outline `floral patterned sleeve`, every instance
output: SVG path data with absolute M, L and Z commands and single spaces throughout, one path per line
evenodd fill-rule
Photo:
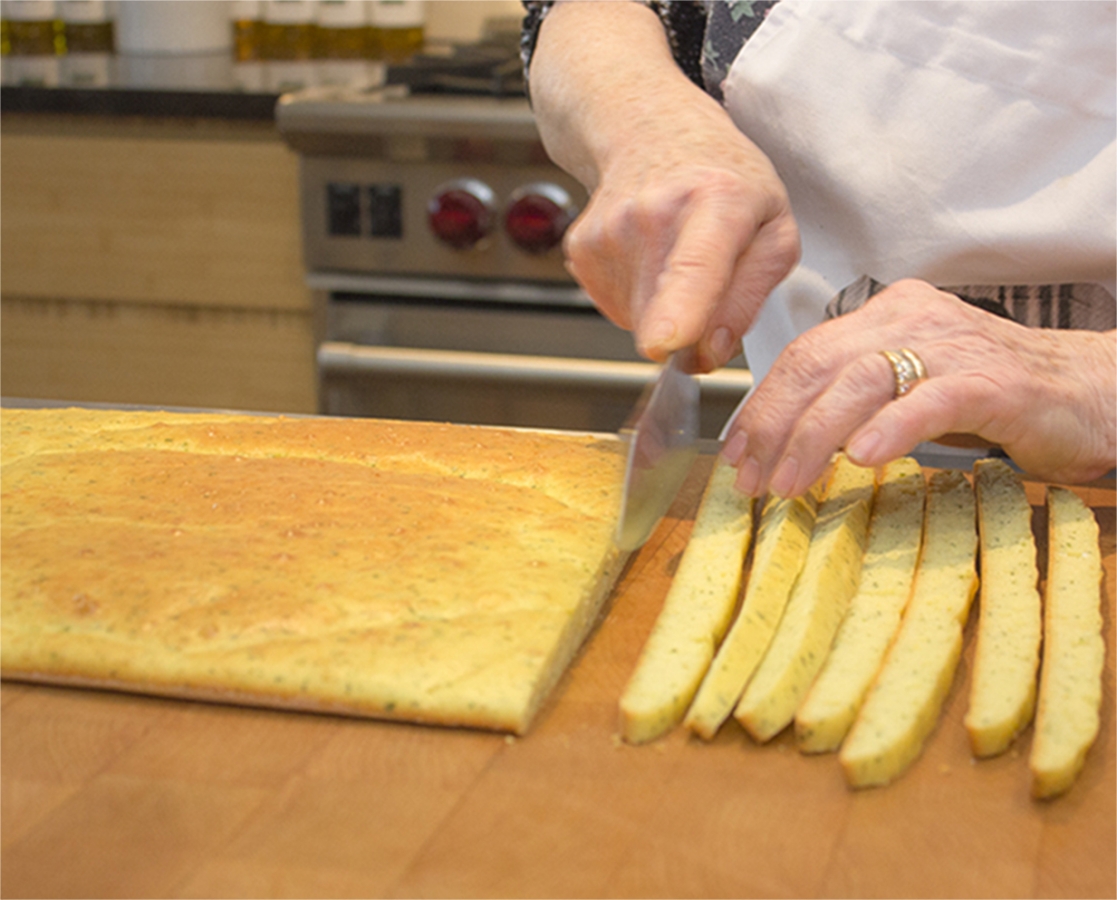
M 702 69 L 702 52 L 707 14 L 707 6 L 705 0 L 632 0 L 643 3 L 657 13 L 664 25 L 674 58 L 682 70 L 700 87 L 704 87 Z M 524 65 L 525 81 L 530 97 L 530 66 L 540 27 L 547 14 L 557 0 L 522 0 L 526 11 L 521 36 L 521 55 Z
M 721 85 L 742 46 L 761 24 L 777 0 L 632 0 L 644 4 L 656 12 L 663 23 L 674 58 L 681 69 L 693 82 L 720 101 L 722 97 Z M 541 23 L 557 0 L 521 0 L 526 10 L 521 37 L 521 54 L 524 66 L 525 80 L 530 95 L 530 65 Z

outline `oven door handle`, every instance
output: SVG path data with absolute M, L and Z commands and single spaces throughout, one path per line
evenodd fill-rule
M 322 375 L 375 375 L 498 382 L 520 385 L 624 391 L 639 391 L 657 377 L 659 367 L 652 363 L 593 360 L 574 358 L 372 346 L 341 342 L 324 342 L 318 347 L 317 360 Z M 739 369 L 723 369 L 716 372 L 698 376 L 704 396 L 740 399 L 753 387 L 752 372 Z

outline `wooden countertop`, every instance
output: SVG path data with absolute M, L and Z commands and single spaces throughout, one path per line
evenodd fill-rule
M 1107 653 L 1101 731 L 1077 783 L 1067 795 L 1050 803 L 1030 800 L 1027 765 L 1030 731 L 1002 758 L 972 762 L 963 727 L 976 617 L 971 617 L 965 654 L 939 726 L 914 767 L 892 787 L 856 792 L 847 789 L 834 756 L 800 756 L 788 732 L 758 747 L 732 719 L 709 745 L 678 730 L 652 746 L 626 747 L 616 736 L 616 704 L 658 610 L 688 535 L 706 469 L 699 465 L 669 516 L 626 570 L 607 613 L 526 738 L 4 683 L 1 694 L 2 895 L 6 896 L 300 896 L 594 896 L 1114 897 L 1117 892 L 1117 787 L 1115 783 L 1115 491 L 1107 486 L 1081 489 L 1102 525 Z M 1042 486 L 1029 485 L 1033 503 L 1041 504 Z

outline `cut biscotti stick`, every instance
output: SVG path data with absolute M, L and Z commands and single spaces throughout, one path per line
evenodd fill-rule
M 1066 489 L 1051 487 L 1047 493 L 1048 523 L 1048 565 L 1045 598 L 1043 663 L 1030 763 L 1033 797 L 1050 798 L 1066 791 L 1073 784 L 1098 733 L 1105 649 L 1102 634 L 1099 587 L 1102 574 L 1097 522 L 1091 512 L 1077 495 Z
M 838 455 L 820 507 L 803 568 L 794 586 L 784 613 L 766 653 L 738 703 L 734 715 L 756 741 L 767 741 L 789 724 L 821 666 L 859 581 L 875 480 L 874 470 L 854 465 L 845 455 Z
M 690 541 L 686 547 L 660 613 L 620 701 L 621 732 L 626 742 L 641 743 L 653 740 L 675 727 L 682 719 L 731 620 L 740 587 L 744 560 L 751 540 L 753 500 L 734 489 L 736 469 L 719 458 L 713 470 L 698 511 Z
M 928 735 L 933 729 L 952 682 L 963 643 L 963 629 L 977 586 L 975 508 L 973 490 L 963 472 L 947 470 L 934 473 L 929 481 L 924 526 L 923 545 L 911 596 L 897 635 L 841 749 L 839 758 L 849 785 L 856 787 L 883 785 L 897 778 L 918 756 Z
M 755 550 L 741 610 L 715 657 L 684 720 L 685 726 L 705 739 L 711 739 L 732 711 L 768 647 L 806 557 L 822 487 L 822 481 L 801 497 L 784 499 L 770 496 L 765 504 L 758 528 Z
M 798 747 L 805 752 L 827 752 L 839 749 L 895 635 L 910 595 L 921 543 L 926 482 L 919 463 L 908 456 L 885 465 L 881 471 L 869 527 L 869 535 L 858 588 L 822 668 L 794 719 Z
M 1006 750 L 1019 732 L 1031 721 L 1035 705 L 1042 625 L 1035 542 L 1031 527 L 1031 508 L 1018 475 L 1002 460 L 990 459 L 976 461 L 974 470 L 980 554 L 980 589 L 977 643 L 969 704 L 964 722 L 975 757 L 992 757 Z

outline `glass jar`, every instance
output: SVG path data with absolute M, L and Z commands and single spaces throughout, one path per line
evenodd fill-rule
M 65 51 L 65 37 L 62 24 L 58 17 L 57 4 L 48 0 L 8 0 L 3 6 L 7 29 L 8 52 L 5 69 L 5 83 L 35 87 L 57 87 L 60 83 L 61 74 L 60 57 Z
M 106 0 L 62 0 L 58 4 L 58 12 L 62 23 L 66 52 L 62 60 L 61 80 L 64 85 L 74 87 L 105 87 L 113 83 L 114 42 L 114 22 L 112 5 Z
M 402 64 L 422 50 L 425 42 L 425 26 L 426 12 L 424 0 L 372 0 L 371 11 L 372 36 L 375 56 L 389 64 Z

